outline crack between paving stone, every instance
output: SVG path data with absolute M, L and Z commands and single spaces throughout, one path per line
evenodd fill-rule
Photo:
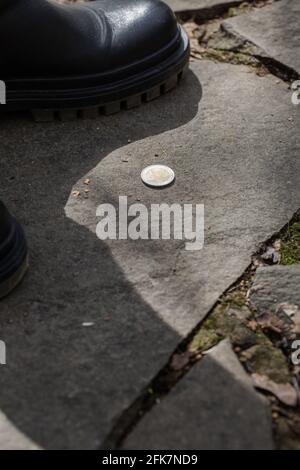
M 177 18 L 187 26 L 189 22 L 193 22 L 199 26 L 209 25 L 212 21 L 219 22 L 219 30 L 215 33 L 211 33 L 212 37 L 218 35 L 223 36 L 224 41 L 237 40 L 242 44 L 229 48 L 225 48 L 209 47 L 210 36 L 203 44 L 202 39 L 198 40 L 199 51 L 193 54 L 193 46 L 191 53 L 192 59 L 199 60 L 203 59 L 211 60 L 216 62 L 247 66 L 249 70 L 260 75 L 265 75 L 269 73 L 283 81 L 290 84 L 294 81 L 299 79 L 300 75 L 297 71 L 285 64 L 270 56 L 262 49 L 250 41 L 245 37 L 235 32 L 231 25 L 225 22 L 231 17 L 230 10 L 235 6 L 236 10 L 233 16 L 237 16 L 251 12 L 255 7 L 266 8 L 271 5 L 267 0 L 251 0 L 247 2 L 236 2 L 234 6 L 231 1 L 223 5 L 221 10 L 219 5 L 204 9 L 194 10 L 189 12 L 185 11 L 177 13 Z M 250 10 L 243 10 L 242 8 L 246 3 Z M 191 37 L 191 43 L 195 42 L 195 38 Z M 282 0 L 274 0 L 278 2 Z
M 238 7 L 245 3 L 251 4 L 253 5 L 263 3 L 268 1 L 266 0 L 232 0 L 225 3 L 220 4 L 216 4 L 211 6 L 194 9 L 176 11 L 175 14 L 179 21 L 186 22 L 192 19 L 197 21 L 200 24 L 207 22 L 207 21 L 219 18 L 227 14 L 230 9 L 233 8 Z M 277 1 L 282 1 L 280 0 L 274 0 Z
M 166 365 L 162 368 L 143 390 L 138 398 L 117 418 L 113 427 L 101 446 L 99 450 L 116 449 L 121 448 L 122 444 L 126 438 L 142 419 L 145 414 L 150 412 L 153 407 L 158 404 L 162 399 L 166 398 L 168 394 L 196 363 L 202 359 L 207 348 L 200 352 L 193 352 L 187 349 L 196 335 L 200 332 L 205 322 L 221 303 L 226 296 L 236 290 L 244 283 L 251 286 L 258 266 L 257 260 L 261 258 L 266 249 L 282 236 L 299 217 L 300 208 L 283 227 L 266 240 L 260 243 L 258 248 L 255 253 L 251 255 L 251 261 L 242 274 L 224 291 L 199 323 L 178 345 L 171 355 L 169 360 Z M 175 368 L 171 365 L 175 355 L 182 356 L 186 355 L 186 360 L 182 367 Z M 221 337 L 214 345 L 218 344 L 225 337 Z M 257 390 L 257 393 L 265 395 L 262 391 Z
M 300 74 L 292 68 L 268 55 L 266 51 L 255 44 L 242 35 L 235 32 L 231 26 L 224 21 L 220 26 L 220 30 L 226 34 L 230 38 L 234 38 L 238 39 L 242 42 L 242 46 L 236 48 L 236 51 L 232 51 L 234 52 L 243 54 L 246 56 L 253 57 L 258 60 L 261 64 L 265 66 L 271 74 L 282 80 L 286 82 L 291 82 L 300 78 Z M 243 64 L 241 61 L 241 65 L 246 65 L 248 64 Z
M 267 55 L 262 56 L 258 54 L 254 56 L 269 70 L 271 74 L 286 82 L 290 83 L 300 78 L 300 74 L 296 71 L 288 66 Z

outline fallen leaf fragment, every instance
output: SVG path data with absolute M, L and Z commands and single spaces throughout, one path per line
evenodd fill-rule
M 256 321 L 254 320 L 250 320 L 247 325 L 251 330 L 255 332 L 256 331 L 258 326 Z
M 171 365 L 172 369 L 177 371 L 183 369 L 189 362 L 190 358 L 192 355 L 192 353 L 188 351 L 182 354 L 174 354 L 171 361 Z
M 288 406 L 296 407 L 298 402 L 298 397 L 297 392 L 291 384 L 287 383 L 277 383 L 269 379 L 267 376 L 255 373 L 251 375 L 255 387 L 259 389 L 267 391 L 271 393 L 275 396 L 283 403 Z
M 257 320 L 260 326 L 263 330 L 271 330 L 281 335 L 283 334 L 285 327 L 285 326 L 282 320 L 275 315 L 270 313 L 265 313 L 257 318 Z

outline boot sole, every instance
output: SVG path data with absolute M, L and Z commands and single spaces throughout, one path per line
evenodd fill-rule
M 31 109 L 30 111 L 34 120 L 37 122 L 50 122 L 58 120 L 63 121 L 73 121 L 79 119 L 95 119 L 100 116 L 103 115 L 107 116 L 115 114 L 121 111 L 136 108 L 144 104 L 154 100 L 169 92 L 178 86 L 188 71 L 189 68 L 187 64 L 180 72 L 173 75 L 165 81 L 154 87 L 139 94 L 132 95 L 117 101 L 110 102 L 104 105 L 98 104 L 98 105 L 85 108 L 41 109 Z
M 172 42 L 172 53 L 165 52 L 165 58 L 157 63 L 157 57 L 151 57 L 146 59 L 144 64 L 139 63 L 132 66 L 131 71 L 122 69 L 103 74 L 89 76 L 59 77 L 38 79 L 12 79 L 6 81 L 7 91 L 7 104 L 0 107 L 1 111 L 29 110 L 37 122 L 46 122 L 56 120 L 68 121 L 80 118 L 95 118 L 102 114 L 109 115 L 116 113 L 124 109 L 131 109 L 153 100 L 175 88 L 187 72 L 190 52 L 188 36 L 181 26 L 178 27 L 178 35 Z M 162 57 L 162 50 L 156 55 Z M 170 44 L 165 49 L 170 50 Z
M 20 284 L 24 277 L 28 269 L 29 265 L 28 259 L 28 255 L 27 254 L 25 259 L 17 270 L 12 274 L 10 278 L 0 284 L 0 299 L 2 299 L 10 294 L 12 290 L 13 290 Z
M 0 282 L 0 299 L 6 296 L 21 282 L 28 268 L 28 259 L 26 238 L 22 228 L 16 220 L 12 219 L 12 226 L 11 231 L 0 246 L 0 251 L 1 255 L 0 260 L 0 272 L 2 280 Z

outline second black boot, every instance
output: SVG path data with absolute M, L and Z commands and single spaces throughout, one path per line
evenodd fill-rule
M 103 110 L 106 114 L 118 111 L 121 107 L 130 108 L 155 98 L 172 88 L 178 83 L 187 67 L 189 56 L 189 43 L 187 35 L 179 24 L 170 8 L 159 0 L 99 0 L 75 4 L 60 4 L 54 0 L 0 0 L 0 79 L 6 83 L 6 105 L 0 106 L 0 110 L 33 110 L 37 119 L 46 120 L 59 116 L 67 119 L 80 115 L 89 116 Z
M 19 224 L 10 214 L 2 202 L 0 200 L 0 298 L 1 298 L 9 294 L 17 285 L 22 279 L 27 270 L 28 265 L 27 246 L 25 236 L 22 228 Z

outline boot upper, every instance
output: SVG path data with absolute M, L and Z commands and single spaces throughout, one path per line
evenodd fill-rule
M 14 218 L 10 214 L 2 202 L 0 200 L 0 298 L 4 295 L 6 295 L 10 289 L 11 283 L 3 291 L 3 286 L 6 280 L 10 279 L 18 270 L 23 264 L 27 256 L 27 245 L 25 236 L 22 228 Z
M 156 55 L 167 53 L 174 45 L 178 36 L 178 28 L 175 16 L 169 7 L 159 0 L 100 0 L 74 5 L 59 4 L 54 0 L 8 0 L 0 9 L 0 64 L 4 77 L 25 76 L 48 76 L 104 73 L 111 70 L 131 67 L 140 62 L 155 60 Z
M 0 200 L 0 248 L 2 244 L 6 240 L 10 233 L 12 225 L 12 222 L 11 217 L 8 211 L 2 202 Z

